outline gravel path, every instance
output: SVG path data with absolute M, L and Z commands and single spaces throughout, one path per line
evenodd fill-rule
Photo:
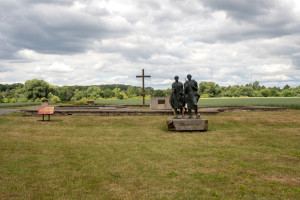
M 6 114 L 7 113 L 20 111 L 22 109 L 0 109 L 0 115 Z

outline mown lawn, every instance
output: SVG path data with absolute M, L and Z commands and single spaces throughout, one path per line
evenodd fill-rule
M 22 103 L 16 102 L 18 103 L 0 103 L 0 109 L 11 108 L 23 108 L 30 107 L 40 105 L 42 104 L 39 102 L 32 102 Z
M 51 122 L 42 122 L 40 117 L 25 117 L 18 113 L 8 114 L 0 117 L 0 199 L 299 199 L 300 193 L 300 110 L 289 110 L 281 112 L 236 112 L 205 116 L 209 121 L 209 132 L 169 132 L 166 127 L 165 116 L 116 117 L 84 116 L 53 117 Z
M 273 97 L 267 98 L 263 97 L 259 98 L 255 97 L 254 98 L 248 97 L 250 98 L 200 98 L 198 102 L 199 107 L 200 106 L 264 106 L 283 107 L 292 109 L 296 109 L 300 110 L 300 97 L 277 97 L 271 98 Z M 128 99 L 124 100 L 100 100 L 96 101 L 96 104 L 101 105 L 121 105 L 119 104 L 128 105 L 142 105 L 142 99 Z M 145 101 L 146 105 L 149 105 L 150 102 L 148 98 Z
M 256 98 L 258 97 L 253 98 L 249 97 L 250 98 L 200 98 L 198 102 L 198 106 L 264 106 L 283 107 L 292 109 L 296 109 L 300 110 L 300 97 L 284 97 Z M 114 99 L 113 100 L 109 99 L 99 100 L 95 101 L 95 104 L 100 105 L 142 105 L 143 103 L 142 99 L 126 99 L 122 100 Z M 24 108 L 30 106 L 36 106 L 42 103 L 0 103 L 0 108 Z M 148 105 L 150 104 L 150 100 L 145 98 L 145 104 Z M 56 103 L 59 104 L 72 104 L 72 102 L 66 102 L 64 103 Z
M 121 100 L 117 99 L 102 99 L 104 100 L 99 100 L 95 101 L 95 104 L 100 105 L 143 105 L 143 99 L 125 99 Z M 145 103 L 146 105 L 150 105 L 150 99 L 145 99 Z
M 292 109 L 296 109 L 300 110 L 300 97 L 263 97 L 259 98 L 255 97 L 256 98 L 200 98 L 198 102 L 199 107 L 200 106 L 264 106 L 283 107 Z

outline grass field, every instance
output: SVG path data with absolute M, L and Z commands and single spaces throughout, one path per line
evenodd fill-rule
M 247 199 L 299 199 L 300 193 L 300 110 L 287 110 L 282 112 L 235 112 L 206 116 L 209 121 L 209 132 L 190 132 L 186 133 L 168 132 L 165 123 L 166 116 L 115 117 L 83 116 L 53 117 L 51 122 L 41 122 L 39 117 L 25 117 L 18 113 L 7 114 L 0 117 L 0 199 Z
M 292 109 L 299 109 L 300 111 L 300 97 L 277 97 L 275 98 L 200 98 L 198 102 L 199 107 L 200 106 L 267 106 L 280 107 L 284 107 Z M 118 105 L 122 104 L 127 105 L 142 105 L 142 100 L 140 99 L 131 100 L 133 99 L 128 99 L 126 100 L 102 100 L 96 101 L 96 104 L 101 105 Z M 148 106 L 149 105 L 149 101 L 147 98 L 145 102 Z
M 292 109 L 296 109 L 300 110 L 300 97 L 278 97 L 274 98 L 200 98 L 198 104 L 200 106 L 267 106 L 284 107 Z M 142 105 L 143 103 L 142 99 L 132 99 L 116 100 L 118 99 L 112 100 L 105 99 L 103 100 L 99 100 L 95 101 L 95 104 L 100 105 Z M 40 103 L 0 103 L 0 108 L 9 108 L 11 107 L 20 108 L 37 105 L 40 105 Z M 148 105 L 150 104 L 150 100 L 145 98 L 145 104 Z
M 300 97 L 283 97 L 265 98 L 261 97 L 263 98 L 213 98 L 199 99 L 198 105 L 203 106 L 267 106 L 284 107 L 292 109 L 299 109 L 300 111 Z
M 143 104 L 143 100 L 141 99 L 125 99 L 121 100 L 115 99 L 111 100 L 103 99 L 104 100 L 99 100 L 95 101 L 95 104 L 100 105 L 141 105 Z M 146 105 L 150 105 L 150 101 L 149 99 L 145 99 L 145 103 Z
M 39 102 L 29 102 L 25 103 L 0 103 L 0 108 L 20 108 L 32 106 L 41 105 L 41 103 Z

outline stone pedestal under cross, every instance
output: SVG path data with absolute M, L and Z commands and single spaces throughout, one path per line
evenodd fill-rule
M 151 76 L 149 75 L 144 75 L 144 69 L 142 69 L 142 75 L 141 76 L 139 75 L 136 76 L 136 78 L 142 78 L 143 90 L 143 105 L 145 105 L 145 89 L 144 82 L 144 78 L 151 78 Z

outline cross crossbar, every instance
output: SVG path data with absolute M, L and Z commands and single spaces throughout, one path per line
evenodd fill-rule
M 144 82 L 144 78 L 151 78 L 151 76 L 149 75 L 145 75 L 144 73 L 144 69 L 142 69 L 142 75 L 137 75 L 136 78 L 142 78 L 143 88 L 143 105 L 145 105 L 145 89 Z

